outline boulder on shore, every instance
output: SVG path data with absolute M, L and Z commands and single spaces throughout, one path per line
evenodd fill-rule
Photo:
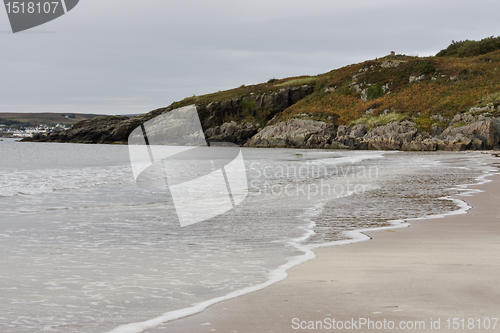
M 293 119 L 268 126 L 249 139 L 245 146 L 254 147 L 320 148 L 341 149 L 399 150 L 410 151 L 429 151 L 442 150 L 449 151 L 494 149 L 500 143 L 500 119 L 495 118 L 477 121 L 458 127 L 453 125 L 443 130 L 437 125 L 432 127 L 431 133 L 419 131 L 415 123 L 411 121 L 394 121 L 387 124 L 371 128 L 364 124 L 357 124 L 351 127 L 342 125 L 335 130 L 334 125 L 320 121 Z
M 267 126 L 261 131 L 252 137 L 245 145 L 249 147 L 278 147 L 309 148 L 325 148 L 332 143 L 335 138 L 334 126 L 320 121 L 297 119 L 290 119 L 292 120 L 280 122 L 274 125 Z

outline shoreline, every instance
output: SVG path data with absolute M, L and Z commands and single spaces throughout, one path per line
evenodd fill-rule
M 328 318 L 346 322 L 362 318 L 378 321 L 409 322 L 424 322 L 428 326 L 417 331 L 430 331 L 431 319 L 435 323 L 440 320 L 441 329 L 445 330 L 446 320 L 450 318 L 485 320 L 500 317 L 498 310 L 500 292 L 497 279 L 500 273 L 500 265 L 496 262 L 500 251 L 500 224 L 495 210 L 497 199 L 500 199 L 500 174 L 489 175 L 490 182 L 466 187 L 475 192 L 465 200 L 471 207 L 467 214 L 451 215 L 426 219 L 415 219 L 410 228 L 365 231 L 372 240 L 349 245 L 316 249 L 317 258 L 291 269 L 288 279 L 260 291 L 229 301 L 217 304 L 196 315 L 171 322 L 144 332 L 257 332 L 330 331 L 332 329 L 293 329 L 293 319 L 298 318 L 298 324 L 321 321 Z M 500 331 L 499 322 L 493 331 Z
M 486 184 L 500 182 L 499 173 L 491 172 L 477 178 L 477 184 L 465 184 L 457 187 L 464 192 L 457 197 L 445 197 L 441 199 L 453 200 L 460 209 L 437 215 L 427 216 L 407 220 L 387 221 L 393 225 L 379 228 L 359 229 L 345 232 L 349 239 L 320 244 L 308 245 L 299 245 L 304 254 L 294 258 L 281 266 L 274 272 L 273 277 L 264 283 L 233 292 L 221 297 L 196 304 L 191 307 L 169 312 L 155 318 L 139 323 L 133 323 L 119 326 L 108 333 L 143 332 L 162 332 L 166 330 L 170 332 L 211 332 L 215 331 L 232 332 L 254 332 L 248 322 L 244 320 L 245 325 L 241 326 L 241 318 L 234 320 L 228 318 L 223 314 L 228 308 L 224 306 L 239 309 L 242 303 L 246 302 L 245 298 L 253 299 L 259 296 L 269 302 L 269 296 L 264 295 L 268 289 L 278 285 L 286 284 L 286 282 L 295 271 L 309 271 L 301 267 L 316 261 L 322 256 L 323 252 L 336 251 L 344 245 L 354 246 L 369 240 L 377 239 L 385 231 L 394 233 L 401 228 L 408 229 L 415 222 L 449 219 L 455 216 L 467 216 L 468 211 L 472 208 L 463 198 L 477 195 L 485 191 L 473 187 L 482 187 Z M 274 332 L 284 332 L 297 329 L 290 326 L 281 330 L 274 330 Z M 234 324 L 230 331 L 227 330 L 227 321 Z M 496 181 L 485 179 L 495 177 Z M 253 310 L 245 307 L 245 312 Z M 308 238 L 307 232 L 302 238 Z M 268 331 L 263 326 L 262 331 Z M 209 321 L 203 318 L 212 318 Z M 300 242 L 298 238 L 295 242 Z M 377 243 L 383 241 L 379 239 Z

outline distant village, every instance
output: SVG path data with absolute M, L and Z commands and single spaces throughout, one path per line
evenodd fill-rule
M 17 128 L 9 126 L 4 124 L 0 124 L 0 137 L 5 137 L 3 138 L 9 137 L 20 138 L 31 137 L 34 135 L 42 133 L 51 133 L 55 131 L 59 131 L 67 129 L 73 125 L 57 124 L 54 126 L 49 126 L 42 124 L 35 127 L 21 127 Z

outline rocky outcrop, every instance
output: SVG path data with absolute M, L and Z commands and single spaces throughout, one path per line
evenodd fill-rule
M 255 119 L 259 119 L 265 122 L 269 121 L 275 115 L 296 103 L 313 92 L 315 88 L 307 85 L 303 85 L 298 87 L 292 87 L 284 88 L 274 92 L 259 94 L 251 94 L 247 96 L 219 102 L 215 102 L 204 105 L 197 105 L 198 111 L 203 128 L 207 129 L 222 125 L 225 123 L 233 121 L 240 123 L 249 118 Z
M 241 145 L 245 143 L 249 139 L 257 133 L 260 125 L 249 122 L 243 125 L 238 125 L 235 121 L 231 121 L 222 125 L 211 128 L 205 131 L 205 136 L 209 142 L 229 142 Z
M 273 147 L 316 148 L 333 148 L 332 143 L 335 138 L 334 125 L 319 121 L 298 119 L 290 119 L 292 120 L 277 123 L 266 127 L 250 139 L 245 145 L 249 147 Z
M 431 133 L 419 131 L 415 123 L 411 121 L 394 121 L 385 125 L 377 126 L 371 128 L 365 124 L 358 124 L 351 127 L 341 125 L 335 130 L 334 126 L 325 122 L 308 120 L 294 119 L 272 125 L 266 127 L 248 141 L 245 146 L 254 147 L 275 147 L 308 148 L 353 149 L 388 150 L 421 151 L 430 151 L 441 150 L 450 151 L 492 149 L 496 147 L 500 141 L 500 119 L 494 118 L 486 118 L 479 120 L 473 117 L 471 123 L 459 127 L 456 123 L 443 130 L 437 125 L 432 126 Z
M 461 127 L 454 128 L 450 127 L 444 130 L 440 137 L 449 142 L 459 139 L 470 146 L 465 148 L 482 149 L 491 149 L 496 145 L 495 134 L 494 121 L 490 119 L 486 120 L 480 121 Z
M 247 96 L 223 101 L 197 105 L 198 114 L 208 142 L 230 142 L 242 145 L 250 138 L 257 133 L 259 126 L 256 122 L 249 122 L 248 119 L 255 119 L 265 123 L 276 115 L 310 94 L 314 91 L 314 87 L 304 85 L 300 86 L 283 88 L 277 91 L 260 94 L 251 94 Z M 131 118 L 120 116 L 114 116 L 98 117 L 91 120 L 81 121 L 68 130 L 27 139 L 23 141 L 54 142 L 95 143 L 112 143 L 127 144 L 129 134 L 136 128 L 145 122 L 159 115 L 174 109 L 174 104 L 166 108 L 157 109 L 146 114 Z
M 384 126 L 380 126 L 372 129 L 362 138 L 367 144 L 369 149 L 384 150 L 396 150 L 401 149 L 402 145 L 405 143 L 413 141 L 418 132 L 413 122 L 407 121 L 402 122 L 392 122 Z
M 165 112 L 172 110 L 172 107 L 155 110 L 149 113 L 131 118 L 123 116 L 104 116 L 78 122 L 69 129 L 63 131 L 55 132 L 45 135 L 39 135 L 32 138 L 26 138 L 22 141 L 49 142 L 60 142 L 98 144 L 105 144 L 109 143 L 122 144 L 127 144 L 129 134 L 136 128 L 145 122 Z
M 86 143 L 96 143 L 121 142 L 125 133 L 129 130 L 131 131 L 135 128 L 134 125 L 129 118 L 120 116 L 108 116 L 104 117 L 97 117 L 93 119 L 81 121 L 75 124 L 74 126 L 67 130 L 55 132 L 46 136 L 41 135 L 23 141 L 40 141 L 63 142 Z

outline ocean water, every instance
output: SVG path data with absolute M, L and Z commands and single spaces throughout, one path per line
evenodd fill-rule
M 392 221 L 445 213 L 458 209 L 457 202 L 446 198 L 463 192 L 465 184 L 478 183 L 478 178 L 494 171 L 489 167 L 490 156 L 476 152 L 424 153 L 274 149 L 242 149 L 249 185 L 249 194 L 243 203 L 223 214 L 200 223 L 181 228 L 168 188 L 160 186 L 153 189 L 138 186 L 134 180 L 126 146 L 41 143 L 23 143 L 5 139 L 0 144 L 0 309 L 0 332 L 123 332 L 125 328 L 138 332 L 172 318 L 201 310 L 212 302 L 264 287 L 285 277 L 285 268 L 314 257 L 310 249 L 325 244 L 348 239 L 350 230 L 388 226 Z M 128 323 L 143 323 L 125 327 Z

